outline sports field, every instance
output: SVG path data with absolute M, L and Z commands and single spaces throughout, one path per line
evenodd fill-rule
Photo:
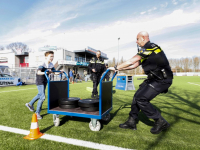
M 111 120 L 103 125 L 102 129 L 98 132 L 94 132 L 89 129 L 89 125 L 90 119 L 66 116 L 60 116 L 61 125 L 57 127 L 53 126 L 52 114 L 47 114 L 47 99 L 44 101 L 41 113 L 43 120 L 38 120 L 40 131 L 47 134 L 70 138 L 119 147 L 131 149 L 146 150 L 154 149 L 157 150 L 178 150 L 182 149 L 195 150 L 200 150 L 200 77 L 196 76 L 192 77 L 182 76 L 184 77 L 175 77 L 174 81 L 167 94 L 161 94 L 152 101 L 152 104 L 162 112 L 162 116 L 172 125 L 168 130 L 157 135 L 150 134 L 150 130 L 153 124 L 153 120 L 149 120 L 142 112 L 139 115 L 139 122 L 137 125 L 137 131 L 118 128 L 120 123 L 124 123 L 127 119 L 133 96 L 136 91 L 125 91 L 117 90 L 113 87 L 114 92 L 113 95 L 113 109 L 111 112 Z M 33 113 L 28 110 L 25 106 L 25 103 L 29 102 L 37 93 L 36 85 L 26 85 L 24 86 L 0 87 L 0 126 L 6 126 L 21 129 L 30 130 L 31 121 Z M 50 150 L 81 149 L 79 150 L 88 149 L 87 145 L 79 146 L 38 138 L 37 140 L 31 141 L 23 139 L 25 135 L 2 131 L 0 128 L 0 150 L 20 149 L 42 150 L 45 149 Z M 83 99 L 91 96 L 90 92 L 86 91 L 86 87 L 92 87 L 92 82 L 83 82 L 81 83 L 70 84 L 70 97 L 79 97 Z M 134 83 L 137 91 L 139 85 L 143 80 L 136 79 L 142 77 L 134 77 Z M 116 84 L 114 80 L 114 86 Z M 95 150 L 98 147 L 94 147 Z

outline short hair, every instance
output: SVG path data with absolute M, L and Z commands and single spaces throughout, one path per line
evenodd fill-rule
M 54 52 L 52 51 L 49 51 L 45 52 L 45 57 L 49 55 L 50 54 L 54 54 Z
M 101 51 L 100 50 L 96 51 L 101 53 Z

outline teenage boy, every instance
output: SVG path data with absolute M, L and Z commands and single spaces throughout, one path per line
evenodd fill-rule
M 47 69 L 48 70 L 47 74 L 50 74 L 54 72 L 52 71 L 56 71 L 55 70 L 54 66 L 52 62 L 54 58 L 54 52 L 52 51 L 48 51 L 46 52 L 45 53 L 45 61 L 38 67 L 36 75 L 36 84 L 38 89 L 38 93 L 30 102 L 25 104 L 26 108 L 27 106 L 29 110 L 33 112 L 34 110 L 34 106 L 33 108 L 34 103 L 38 100 L 36 112 L 35 112 L 37 115 L 37 119 L 42 119 L 41 115 L 40 117 L 40 113 L 42 106 L 42 105 L 45 99 L 45 91 L 47 83 L 47 80 L 44 73 Z M 54 74 L 59 74 L 58 72 Z M 63 73 L 63 71 L 59 72 L 62 73 Z

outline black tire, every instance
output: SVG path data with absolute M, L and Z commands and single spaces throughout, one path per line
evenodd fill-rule
M 95 111 L 99 111 L 99 107 L 81 107 L 80 106 L 81 110 L 91 112 Z
M 78 101 L 81 99 L 77 97 L 70 97 L 68 98 L 62 98 L 58 100 L 60 106 L 61 105 L 78 105 Z
M 68 109 L 77 108 L 79 106 L 77 105 L 59 105 L 60 108 L 64 109 Z
M 93 99 L 82 99 L 84 100 L 79 100 L 78 103 L 79 106 L 82 107 L 99 107 L 99 100 Z

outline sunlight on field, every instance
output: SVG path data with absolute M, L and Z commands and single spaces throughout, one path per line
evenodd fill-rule
M 136 90 L 132 91 L 126 91 L 118 90 L 113 87 L 114 92 L 113 95 L 113 109 L 111 112 L 111 120 L 106 123 L 102 123 L 103 127 L 99 132 L 92 132 L 88 126 L 91 119 L 84 118 L 65 116 L 60 115 L 60 126 L 54 128 L 52 115 L 47 113 L 47 99 L 44 101 L 41 113 L 43 119 L 38 121 L 39 125 L 40 131 L 47 134 L 82 140 L 109 145 L 132 149 L 189 149 L 187 150 L 196 149 L 200 149 L 199 143 L 200 139 L 199 135 L 200 129 L 199 127 L 200 123 L 199 119 L 200 117 L 200 102 L 198 97 L 200 97 L 199 86 L 193 85 L 196 84 L 200 85 L 200 77 L 185 77 L 175 77 L 173 83 L 167 94 L 161 94 L 151 101 L 154 107 L 161 111 L 163 116 L 171 125 L 170 129 L 157 135 L 151 135 L 150 130 L 154 120 L 149 119 L 141 112 L 139 115 L 139 121 L 136 131 L 130 130 L 125 130 L 118 127 L 120 123 L 122 123 L 127 120 L 131 105 L 133 96 L 139 85 L 144 80 L 136 80 L 140 77 L 134 77 L 134 82 Z M 32 113 L 25 107 L 25 103 L 29 102 L 37 93 L 37 89 L 35 85 L 27 85 L 19 87 L 14 86 L 10 87 L 0 87 L 0 92 L 1 96 L 0 101 L 0 125 L 28 130 L 30 130 L 30 126 Z M 0 141 L 2 149 L 15 149 L 17 144 L 17 149 L 29 149 L 34 145 L 36 149 L 89 149 L 82 147 L 49 141 L 42 139 L 38 139 L 34 141 L 28 141 L 24 140 L 22 135 L 21 135 L 0 131 L 1 136 Z M 70 97 L 90 98 L 91 93 L 85 89 L 88 87 L 92 87 L 92 82 L 83 82 L 80 84 L 70 84 Z M 114 87 L 116 81 L 114 81 Z M 22 89 L 28 89 L 26 90 L 20 90 Z M 37 103 L 34 106 L 36 107 Z

